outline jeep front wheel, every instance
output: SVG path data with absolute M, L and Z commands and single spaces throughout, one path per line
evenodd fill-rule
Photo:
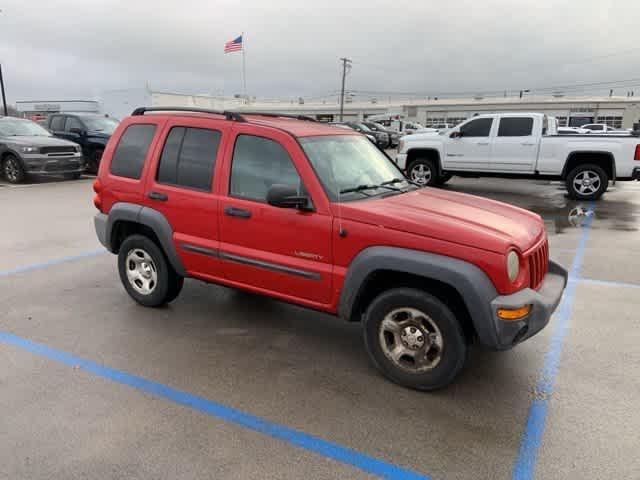
M 467 354 L 467 345 L 461 325 L 448 307 L 438 299 L 424 291 L 408 288 L 399 288 L 384 292 L 372 301 L 364 316 L 364 333 L 366 348 L 375 366 L 389 379 L 403 386 L 420 390 L 433 390 L 441 388 L 451 383 L 464 366 Z
M 148 237 L 140 235 L 131 235 L 125 239 L 120 247 L 118 257 L 118 266 L 120 278 L 126 291 L 134 300 L 142 305 L 150 307 L 157 307 L 169 302 L 176 298 L 182 287 L 183 279 L 175 272 L 158 246 Z
M 417 159 L 410 164 L 407 170 L 407 174 L 411 181 L 423 186 L 432 186 L 437 184 L 437 173 L 434 162 L 428 159 Z

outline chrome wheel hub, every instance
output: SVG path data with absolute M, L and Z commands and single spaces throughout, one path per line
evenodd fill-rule
M 579 173 L 574 179 L 573 184 L 574 188 L 578 193 L 587 195 L 595 193 L 598 191 L 601 185 L 601 181 L 600 176 L 595 172 L 590 170 L 586 170 Z
M 379 330 L 379 339 L 382 350 L 387 358 L 396 366 L 410 373 L 420 373 L 433 369 L 440 362 L 444 346 L 442 334 L 432 318 L 420 310 L 406 307 L 396 309 L 387 314 L 381 323 Z
M 414 166 L 413 166 L 410 172 L 410 176 L 411 180 L 417 183 L 422 185 L 426 185 L 430 181 L 431 177 L 431 168 L 423 163 L 420 163 Z
M 157 277 L 158 279 L 157 269 L 153 260 L 147 252 L 139 248 L 128 251 L 125 262 L 127 278 L 131 286 L 139 293 L 143 295 L 149 295 L 154 291 L 157 285 Z

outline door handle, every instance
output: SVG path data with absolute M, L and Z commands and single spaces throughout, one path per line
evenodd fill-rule
M 251 217 L 251 211 L 244 209 L 236 207 L 230 206 L 228 206 L 224 208 L 224 214 L 229 216 L 233 216 L 243 218 L 247 218 L 247 219 Z
M 490 144 L 489 143 L 489 142 L 479 142 L 476 144 L 481 145 L 485 146 Z
M 529 143 L 525 142 L 520 144 L 523 146 L 534 146 L 537 144 L 533 143 Z
M 148 198 L 153 199 L 151 200 L 166 201 L 168 200 L 168 196 L 164 193 L 153 191 L 148 194 Z

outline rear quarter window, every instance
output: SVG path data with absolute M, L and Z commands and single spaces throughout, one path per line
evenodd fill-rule
M 136 179 L 140 178 L 147 152 L 155 134 L 156 129 L 156 125 L 150 124 L 134 124 L 127 127 L 120 139 L 117 145 L 112 158 L 110 169 L 111 174 L 118 176 Z

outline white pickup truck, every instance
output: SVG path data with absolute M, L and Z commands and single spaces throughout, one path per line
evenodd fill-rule
M 607 190 L 610 181 L 640 180 L 640 139 L 635 133 L 624 136 L 600 135 L 557 135 L 557 119 L 540 113 L 504 113 L 480 115 L 472 118 L 450 130 L 442 131 L 439 135 L 427 134 L 415 134 L 403 137 L 400 141 L 396 162 L 413 181 L 425 185 L 437 185 L 448 181 L 452 175 L 474 177 L 488 176 L 508 178 L 536 178 L 564 180 L 570 197 L 582 200 L 596 200 Z

